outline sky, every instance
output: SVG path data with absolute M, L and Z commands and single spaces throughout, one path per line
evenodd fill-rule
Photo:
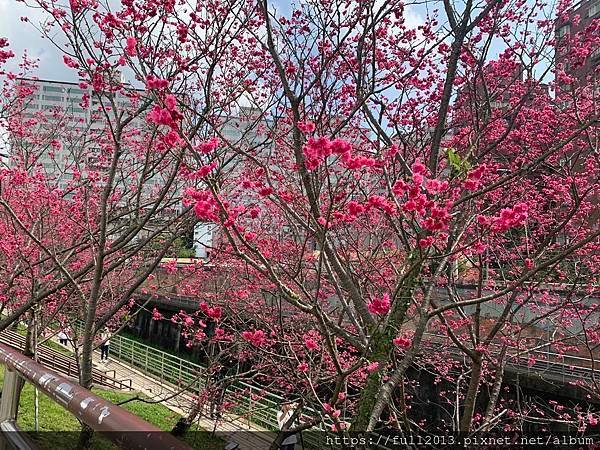
M 9 63 L 8 70 L 15 71 L 22 55 L 26 52 L 29 58 L 39 60 L 39 66 L 35 72 L 35 76 L 45 79 L 72 81 L 76 81 L 76 75 L 74 71 L 66 67 L 62 61 L 62 54 L 48 39 L 44 39 L 41 34 L 36 28 L 45 16 L 42 11 L 29 8 L 16 0 L 0 0 L 0 37 L 8 38 L 12 51 L 17 55 Z M 416 26 L 423 23 L 426 12 L 423 7 L 412 7 L 407 9 L 405 16 L 409 26 Z M 284 14 L 290 10 L 290 3 L 283 0 L 276 0 L 275 5 L 277 10 Z M 24 22 L 20 19 L 26 15 L 30 21 Z
M 18 72 L 18 65 L 21 60 L 21 56 L 26 53 L 30 59 L 38 60 L 38 68 L 28 76 L 36 76 L 43 79 L 62 81 L 77 81 L 77 75 L 75 71 L 65 66 L 62 59 L 62 53 L 36 29 L 46 16 L 42 10 L 27 7 L 22 1 L 12 0 L 0 0 L 0 38 L 4 37 L 9 40 L 11 50 L 17 55 L 8 62 L 6 69 L 9 71 Z M 428 13 L 434 6 L 439 8 L 441 2 L 426 1 L 416 1 L 417 5 L 410 5 L 405 8 L 405 16 L 407 27 L 414 28 L 424 23 Z M 287 0 L 270 0 L 279 14 L 288 15 L 291 9 L 291 2 Z M 3 129 L 0 125 L 0 154 L 3 150 Z M 502 49 L 496 44 L 491 53 L 497 55 Z M 107 0 L 116 5 L 121 0 Z M 25 16 L 29 18 L 27 22 L 20 19 Z M 312 0 L 296 0 L 296 2 L 306 2 Z M 553 4 L 555 0 L 549 0 L 549 4 Z M 549 9 L 553 8 L 548 4 Z M 63 0 L 65 4 L 68 0 Z
M 26 51 L 29 57 L 39 60 L 39 66 L 34 75 L 46 79 L 72 81 L 76 81 L 76 72 L 66 67 L 62 61 L 62 55 L 48 39 L 44 39 L 41 34 L 36 28 L 44 17 L 44 12 L 36 9 L 26 7 L 23 2 L 15 0 L 0 0 L 0 37 L 8 38 L 12 49 L 17 56 L 10 61 L 8 69 L 14 71 L 20 60 L 20 56 Z M 407 6 L 405 12 L 405 18 L 409 27 L 415 27 L 423 23 L 427 14 L 427 8 L 433 9 L 433 5 L 439 8 L 440 4 L 431 0 L 428 7 L 426 2 L 416 2 L 420 4 Z M 289 14 L 291 2 L 284 0 L 273 0 L 273 4 L 281 14 Z M 29 17 L 29 22 L 24 22 L 20 19 L 24 16 Z M 497 54 L 501 48 L 496 48 L 491 54 Z M 109 0 L 116 3 L 120 0 Z M 298 0 L 302 2 L 311 0 Z
M 40 70 L 35 74 L 41 78 L 62 79 L 69 78 L 71 81 L 74 77 L 73 71 L 64 66 L 61 54 L 47 39 L 43 39 L 40 32 L 36 30 L 33 24 L 39 23 L 44 16 L 42 12 L 27 7 L 22 3 L 15 0 L 0 0 L 0 37 L 8 38 L 12 50 L 17 56 L 10 61 L 9 70 L 15 70 L 15 65 L 19 63 L 20 57 L 26 50 L 29 58 L 39 59 Z M 20 21 L 23 16 L 30 17 L 31 23 Z

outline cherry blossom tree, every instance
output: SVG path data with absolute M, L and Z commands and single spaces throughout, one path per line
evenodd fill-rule
M 570 81 L 567 68 L 554 65 L 555 17 L 565 15 L 570 2 L 561 2 L 552 12 L 539 1 L 503 0 L 430 1 L 418 26 L 408 21 L 416 5 L 394 0 L 384 2 L 351 0 L 302 2 L 283 12 L 267 1 L 149 2 L 126 0 L 117 9 L 108 4 L 78 0 L 65 7 L 52 2 L 35 2 L 49 14 L 42 31 L 63 37 L 64 62 L 91 86 L 106 124 L 99 138 L 108 170 L 83 184 L 96 211 L 87 228 L 89 294 L 81 295 L 86 310 L 81 383 L 90 387 L 92 336 L 123 306 L 157 266 L 182 222 L 211 224 L 215 235 L 211 251 L 217 270 L 200 275 L 206 283 L 181 289 L 198 298 L 198 314 L 181 313 L 169 319 L 182 322 L 189 342 L 230 343 L 245 375 L 303 398 L 303 406 L 313 411 L 302 427 L 326 423 L 335 431 L 372 431 L 386 426 L 414 431 L 429 426 L 412 415 L 411 392 L 417 382 L 409 377 L 415 366 L 428 368 L 454 387 L 444 393 L 455 412 L 441 427 L 450 432 L 477 433 L 501 426 L 516 430 L 528 417 L 503 413 L 511 405 L 500 395 L 506 364 L 520 357 L 535 363 L 536 351 L 548 347 L 561 354 L 578 347 L 595 350 L 597 309 L 593 294 L 598 265 L 597 178 L 598 109 L 593 89 L 584 84 L 565 95 L 561 86 Z M 97 312 L 106 274 L 141 252 L 150 239 L 133 240 L 162 210 L 179 204 L 184 206 L 164 227 L 172 232 L 163 248 L 123 287 L 114 305 L 98 318 Z M 574 66 L 589 59 L 598 40 L 596 20 L 571 40 Z M 161 177 L 156 192 L 147 197 L 139 193 L 151 174 Z M 578 412 L 568 422 L 597 423 L 597 415 Z M 133 76 L 131 85 L 113 75 L 118 68 Z M 64 278 L 65 287 L 78 291 L 79 280 Z M 215 353 L 207 355 L 211 366 L 226 361 Z M 132 100 L 126 107 L 116 102 L 116 93 Z M 481 389 L 489 386 L 490 395 L 482 401 Z M 207 282 L 220 288 L 203 290 Z
M 392 397 L 421 350 L 429 327 L 439 322 L 440 328 L 471 360 L 466 391 L 459 392 L 460 420 L 455 431 L 471 432 L 484 365 L 499 381 L 508 354 L 500 344 L 516 334 L 519 346 L 538 321 L 547 321 L 558 328 L 567 323 L 565 298 L 543 297 L 543 283 L 558 282 L 586 289 L 593 280 L 598 231 L 589 220 L 597 185 L 597 163 L 589 137 L 597 134 L 596 104 L 583 96 L 565 107 L 548 93 L 555 85 L 542 82 L 552 68 L 547 49 L 553 44 L 553 20 L 535 15 L 536 9 L 505 2 L 489 2 L 477 9 L 469 3 L 456 9 L 447 1 L 443 24 L 431 16 L 420 29 L 419 40 L 405 25 L 401 5 L 324 4 L 299 6 L 287 19 L 262 2 L 258 6 L 265 22 L 254 32 L 264 54 L 254 63 L 261 72 L 267 59 L 272 71 L 260 89 L 272 103 L 262 104 L 264 136 L 272 140 L 261 149 L 234 146 L 226 138 L 218 152 L 235 151 L 243 180 L 228 187 L 227 182 L 207 177 L 208 189 L 191 194 L 198 218 L 220 224 L 224 238 L 223 251 L 245 262 L 270 284 L 276 297 L 294 311 L 304 325 L 311 315 L 319 343 L 330 355 L 336 386 L 327 403 L 312 392 L 322 411 L 337 423 L 328 408 L 350 375 L 361 374 L 360 395 L 355 395 L 350 423 L 356 430 L 374 430 L 384 413 L 393 417 Z M 465 299 L 458 291 L 461 263 L 476 275 L 476 295 Z M 240 337 L 256 349 L 269 344 L 265 330 L 252 328 Z M 500 37 L 508 48 L 490 63 L 490 41 Z M 591 314 L 595 305 L 579 301 L 575 308 Z M 296 372 L 310 373 L 309 361 L 299 361 Z M 340 357 L 340 345 L 350 348 L 356 358 Z M 487 421 L 495 410 L 495 393 L 485 415 Z M 535 35 L 526 29 L 531 19 L 539 28 Z M 493 326 L 482 318 L 494 310 Z M 344 10 L 343 20 L 331 12 Z M 536 319 L 520 317 L 525 310 Z M 527 353 L 540 343 L 525 346 Z
M 63 62 L 79 72 L 79 88 L 85 92 L 79 106 L 90 110 L 90 121 L 85 121 L 66 107 L 30 114 L 27 108 L 35 91 L 36 81 L 9 74 L 5 89 L 8 94 L 4 108 L 9 151 L 0 177 L 2 188 L 0 202 L 3 235 L 3 271 L 6 275 L 2 287 L 3 310 L 6 314 L 0 325 L 4 329 L 34 309 L 43 313 L 43 325 L 62 326 L 69 324 L 74 332 L 75 351 L 78 358 L 80 383 L 87 388 L 92 387 L 92 354 L 98 343 L 96 337 L 104 327 L 118 328 L 127 317 L 127 310 L 134 300 L 132 296 L 169 252 L 171 244 L 190 229 L 196 219 L 185 219 L 188 208 L 181 204 L 182 186 L 178 182 L 183 161 L 183 149 L 176 146 L 169 147 L 146 118 L 151 100 L 144 99 L 145 91 L 123 84 L 114 77 L 114 64 L 97 69 L 91 58 L 78 63 L 66 54 Z M 83 446 L 90 434 L 88 429 L 82 436 Z

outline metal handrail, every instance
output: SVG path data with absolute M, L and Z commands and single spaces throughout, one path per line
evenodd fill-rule
M 39 360 L 43 365 L 56 370 L 68 376 L 78 376 L 78 370 L 71 370 L 76 368 L 75 362 L 72 358 L 48 347 L 38 346 L 39 354 Z M 107 387 L 117 388 L 123 390 L 132 390 L 132 380 L 128 379 L 120 380 L 115 377 L 111 377 L 107 373 L 94 368 L 92 372 L 94 382 Z M 0 341 L 18 350 L 23 350 L 25 347 L 25 338 L 19 334 L 8 330 L 3 330 L 0 334 Z M 116 375 L 116 371 L 112 372 Z
M 120 336 L 112 336 L 111 345 L 116 344 L 113 352 L 117 359 L 124 357 L 124 362 L 129 362 L 146 374 L 160 377 L 161 381 L 181 387 L 184 381 L 191 381 L 194 377 L 198 377 L 198 382 L 191 390 L 199 390 L 205 387 L 203 374 L 207 373 L 206 368 L 201 365 L 191 362 L 145 344 Z M 226 401 L 231 403 L 235 412 L 239 414 L 241 418 L 268 429 L 277 430 L 276 416 L 279 405 L 283 400 L 281 396 L 238 379 L 234 384 L 228 386 L 225 397 Z M 527 359 L 521 358 L 516 365 L 529 371 L 552 368 L 544 360 L 537 361 L 533 367 L 529 367 Z M 317 435 L 308 433 L 305 437 L 306 444 L 310 447 L 318 448 L 322 442 L 317 441 Z M 329 434 L 332 422 L 326 417 L 315 428 Z M 305 406 L 303 410 L 303 416 L 310 419 L 319 415 L 316 410 Z M 592 369 L 577 367 L 571 373 L 582 371 L 590 374 Z M 592 360 L 579 357 L 571 357 L 575 360 L 588 362 Z M 539 351 L 534 353 L 547 357 L 548 353 Z M 378 445 L 378 449 L 385 450 L 386 446 Z M 550 352 L 550 356 L 563 356 L 558 354 Z M 563 372 L 565 367 L 569 368 L 568 364 L 562 364 Z M 510 361 L 509 365 L 515 365 L 515 361 Z
M 62 406 L 94 430 L 100 432 L 123 448 L 157 450 L 167 449 L 178 450 L 193 450 L 190 446 L 122 408 L 107 401 L 27 357 L 5 344 L 0 344 L 0 363 L 7 367 L 0 405 L 0 424 L 9 421 L 16 421 L 18 395 L 15 395 L 17 383 L 15 378 L 20 377 L 36 386 L 52 400 Z
M 118 335 L 112 337 L 111 345 L 116 344 L 113 348 L 113 355 L 116 353 L 118 359 L 123 359 L 135 366 L 141 368 L 150 374 L 161 376 L 162 380 L 178 384 L 182 382 L 190 381 L 206 371 L 205 367 L 142 343 Z M 527 353 L 540 357 L 546 358 L 551 357 L 563 361 L 551 361 L 561 367 L 567 372 L 579 371 L 590 374 L 595 370 L 581 363 L 593 364 L 592 359 L 543 351 L 534 350 Z M 445 336 L 431 333 L 425 333 L 434 338 L 446 338 Z M 568 359 L 581 364 L 576 366 L 563 362 Z M 523 361 L 523 366 L 528 366 L 527 362 Z M 156 363 L 160 357 L 160 364 Z M 136 354 L 142 357 L 136 358 Z M 508 356 L 514 358 L 514 354 Z M 138 347 L 139 351 L 134 348 Z
M 126 362 L 135 367 L 143 369 L 146 373 L 154 375 L 160 376 L 162 381 L 166 381 L 177 385 L 188 383 L 198 378 L 201 384 L 202 376 L 207 369 L 203 366 L 184 359 L 155 348 L 121 336 L 117 335 L 111 337 L 111 353 L 115 358 Z
M 592 378 L 596 370 L 594 366 L 598 364 L 592 359 L 570 355 L 561 354 L 553 352 L 540 350 L 531 350 L 523 349 L 523 353 L 528 355 L 537 356 L 536 361 L 531 367 L 545 363 L 556 367 L 560 367 L 560 374 L 568 374 L 572 372 L 578 372 L 588 378 Z M 513 360 L 508 362 L 510 365 L 520 367 L 529 367 L 529 363 L 527 359 L 522 356 L 508 353 L 507 357 Z M 431 333 L 424 333 L 431 337 L 446 340 L 450 340 L 447 336 Z M 452 354 L 457 352 L 462 354 L 461 350 L 455 347 L 447 347 Z M 583 364 L 580 365 L 568 364 L 564 360 L 572 360 Z M 491 347 L 499 348 L 500 345 L 492 342 Z M 510 347 L 514 350 L 519 351 L 520 349 Z M 430 343 L 436 344 L 436 342 L 430 341 Z M 516 357 L 517 363 L 513 362 Z M 555 358 L 551 361 L 549 358 Z
M 131 339 L 116 335 L 111 338 L 112 353 L 115 357 L 139 369 L 147 375 L 160 377 L 161 382 L 171 384 L 177 389 L 197 378 L 196 383 L 188 389 L 192 395 L 205 387 L 205 381 L 206 367 Z M 279 404 L 283 401 L 282 397 L 272 392 L 267 392 L 264 388 L 247 383 L 241 380 L 236 380 L 236 382 L 228 386 L 225 397 L 226 401 L 231 403 L 235 412 L 248 421 L 268 429 L 275 430 L 279 429 L 276 419 Z M 543 360 L 538 360 L 531 368 L 526 358 L 515 358 L 519 361 L 514 361 L 515 356 L 508 355 L 512 360 L 507 364 L 527 370 L 539 372 L 542 368 L 553 369 L 553 365 L 549 365 Z M 575 367 L 575 371 L 568 364 L 560 363 L 549 364 L 562 364 L 563 376 L 567 367 L 571 377 L 580 371 L 591 374 L 594 370 L 584 367 Z M 314 434 L 308 434 L 305 438 L 307 444 L 316 448 L 323 443 L 317 441 Z M 327 432 L 333 423 L 325 416 L 322 422 L 315 428 Z M 315 410 L 305 406 L 303 410 L 303 416 L 307 418 L 315 417 L 320 414 Z M 560 357 L 564 359 L 565 355 L 540 351 L 532 351 L 531 354 L 547 357 L 552 356 Z M 568 356 L 580 362 L 592 362 L 586 358 Z M 431 337 L 438 338 L 446 336 L 427 333 Z M 450 351 L 461 353 L 460 349 L 451 347 Z M 436 339 L 431 339 L 430 344 L 436 345 Z M 382 450 L 386 447 L 380 445 L 376 447 Z M 581 374 L 577 374 L 578 378 L 582 378 Z
M 205 387 L 206 368 L 200 365 L 131 339 L 117 335 L 111 337 L 111 354 L 116 358 L 139 369 L 145 374 L 160 377 L 161 382 L 171 384 L 174 388 L 178 388 L 196 379 L 196 383 L 188 388 L 189 393 L 194 394 Z M 248 421 L 271 430 L 279 430 L 276 417 L 279 406 L 284 399 L 275 393 L 265 391 L 264 388 L 252 385 L 241 380 L 237 380 L 226 389 L 225 400 L 233 404 L 233 410 Z M 318 415 L 317 411 L 309 407 L 304 407 L 303 416 L 310 418 Z M 306 443 L 318 449 L 320 442 L 314 440 L 315 435 L 306 435 Z M 324 422 L 315 428 L 325 431 L 334 423 L 324 418 Z M 258 396 L 259 400 L 253 400 L 252 396 Z M 245 393 L 249 395 L 235 395 Z

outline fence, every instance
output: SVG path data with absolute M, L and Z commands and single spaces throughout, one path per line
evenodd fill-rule
M 186 390 L 196 393 L 204 387 L 205 383 L 204 377 L 206 372 L 202 366 L 149 346 L 121 336 L 117 335 L 111 337 L 111 356 L 140 370 L 145 374 L 150 375 L 162 382 L 166 382 L 181 388 L 186 386 Z
M 113 356 L 146 374 L 179 388 L 185 387 L 192 394 L 198 393 L 206 384 L 206 368 L 202 366 L 133 340 L 118 335 L 111 337 L 111 351 Z M 237 381 L 228 387 L 225 400 L 232 402 L 234 411 L 247 421 L 269 430 L 279 430 L 276 415 L 283 398 L 260 387 L 241 381 Z M 550 375 L 565 382 L 574 379 L 591 379 L 595 370 L 589 366 L 591 360 L 579 357 L 556 354 L 551 352 L 538 350 L 529 353 L 537 359 L 532 363 L 528 358 L 509 356 L 509 365 L 523 372 Z M 427 333 L 431 346 L 446 348 L 457 359 L 465 356 L 463 352 L 453 346 L 440 336 Z M 313 435 L 308 434 L 305 443 L 307 447 L 318 448 L 323 443 L 315 440 Z M 302 415 L 308 418 L 318 416 L 318 412 L 310 408 L 305 408 Z M 327 431 L 332 422 L 323 421 L 316 429 Z M 385 446 L 379 444 L 375 447 L 384 450 Z
M 79 366 L 74 356 L 69 356 L 42 345 L 37 348 L 37 360 L 42 363 L 45 367 L 52 369 L 68 377 L 78 377 L 79 373 Z M 94 368 L 92 372 L 93 383 L 114 389 L 127 390 L 132 390 L 132 379 L 117 379 L 115 370 L 102 371 L 98 369 Z M 0 334 L 0 342 L 5 344 L 20 351 L 24 351 L 26 338 L 18 333 L 8 330 L 3 330 Z
M 205 387 L 207 378 L 206 368 L 201 365 L 191 362 L 142 343 L 121 336 L 117 335 L 111 337 L 111 356 L 162 382 L 170 384 L 175 388 L 184 389 L 194 396 Z M 283 397 L 257 386 L 238 380 L 227 387 L 225 401 L 232 403 L 234 412 L 249 424 L 253 424 L 266 429 L 274 431 L 279 429 L 276 418 Z M 313 440 L 308 435 L 305 444 L 311 448 L 319 448 L 321 443 Z M 309 408 L 304 408 L 304 416 L 308 417 L 318 415 L 316 411 Z M 321 426 L 316 429 L 326 429 Z
M 545 351 L 541 349 L 531 350 L 521 349 L 509 347 L 509 351 L 507 355 L 507 366 L 520 373 L 525 373 L 529 375 L 538 375 L 556 381 L 566 383 L 581 380 L 592 381 L 598 370 L 598 363 L 591 359 L 566 354 L 552 353 L 548 347 Z M 466 355 L 458 348 L 453 346 L 452 341 L 446 336 L 429 333 L 425 333 L 429 340 L 427 345 L 434 348 L 443 348 L 458 359 L 465 359 Z M 501 347 L 498 343 L 492 343 L 490 347 L 499 352 Z

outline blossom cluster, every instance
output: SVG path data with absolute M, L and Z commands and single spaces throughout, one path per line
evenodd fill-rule
M 477 216 L 478 223 L 484 226 L 489 226 L 492 232 L 499 233 L 507 232 L 511 228 L 516 228 L 522 226 L 525 222 L 528 216 L 528 204 L 521 202 L 516 204 L 511 208 L 502 208 L 498 215 L 491 217 L 480 215 Z
M 368 304 L 368 309 L 372 314 L 377 315 L 386 315 L 389 311 L 391 306 L 391 302 L 389 294 L 385 293 L 382 297 L 372 299 Z
M 351 170 L 355 170 L 364 167 L 371 167 L 375 165 L 376 161 L 372 158 L 360 155 L 353 155 L 352 150 L 352 145 L 348 142 L 338 138 L 331 140 L 326 137 L 320 137 L 316 138 L 310 137 L 303 148 L 306 168 L 311 171 L 315 170 L 324 163 L 329 156 L 336 155 L 340 156 L 341 160 L 345 167 Z M 307 130 L 312 128 L 305 125 L 300 129 Z
M 267 341 L 266 336 L 263 330 L 259 330 L 249 331 L 248 330 L 241 333 L 243 339 L 247 342 L 256 347 L 261 347 L 265 345 Z

